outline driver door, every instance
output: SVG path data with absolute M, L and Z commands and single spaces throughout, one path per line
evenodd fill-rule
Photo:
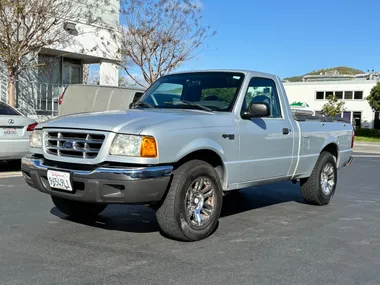
M 240 138 L 240 162 L 239 181 L 243 183 L 264 180 L 273 179 L 287 176 L 289 171 L 293 156 L 293 141 L 294 137 L 290 122 L 285 118 L 281 109 L 281 105 L 276 84 L 272 79 L 266 78 L 253 77 L 250 81 L 245 97 L 243 108 L 247 108 L 250 102 L 264 102 L 269 105 L 270 113 L 270 117 L 243 119 L 239 120 Z

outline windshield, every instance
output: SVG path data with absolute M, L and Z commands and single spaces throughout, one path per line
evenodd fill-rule
M 170 75 L 162 77 L 155 82 L 145 93 L 143 97 L 136 103 L 136 108 L 160 108 L 191 109 L 197 109 L 228 112 L 232 110 L 237 96 L 240 90 L 244 78 L 244 74 L 231 72 L 198 72 L 196 73 L 187 73 Z

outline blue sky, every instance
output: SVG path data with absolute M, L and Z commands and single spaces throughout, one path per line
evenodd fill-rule
M 364 70 L 373 69 L 380 71 L 380 23 L 379 18 L 380 0 L 240 0 L 236 1 L 206 0 L 194 0 L 201 5 L 204 24 L 209 24 L 218 33 L 206 41 L 201 54 L 195 58 L 183 64 L 178 70 L 209 69 L 221 68 L 248 69 L 272 73 L 282 78 L 297 75 L 302 75 L 313 70 L 338 66 L 348 66 Z
M 228 68 L 243 69 L 250 69 L 273 73 L 282 77 L 300 75 L 316 69 L 345 65 L 365 70 L 374 68 L 380 71 L 380 23 L 379 18 L 380 0 L 259 0 L 242 0 L 236 1 L 202 0 L 202 11 L 205 23 L 210 24 L 218 33 L 207 41 L 208 48 L 197 58 L 185 63 L 180 69 Z

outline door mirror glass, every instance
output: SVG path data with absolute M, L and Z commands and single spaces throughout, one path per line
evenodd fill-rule
M 261 117 L 268 117 L 270 116 L 270 112 L 269 107 L 267 103 L 253 103 L 253 102 L 249 104 L 248 109 L 247 111 L 243 113 L 243 118 L 246 119 Z

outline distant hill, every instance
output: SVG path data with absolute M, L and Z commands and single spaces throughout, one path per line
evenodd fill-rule
M 364 71 L 344 66 L 339 66 L 341 67 L 336 67 L 324 69 L 316 70 L 300 76 L 296 76 L 285 78 L 284 79 L 284 80 L 288 80 L 290 82 L 301 82 L 304 75 L 318 75 L 323 74 L 321 75 L 338 73 L 341 75 L 353 75 L 360 74 L 364 73 Z

